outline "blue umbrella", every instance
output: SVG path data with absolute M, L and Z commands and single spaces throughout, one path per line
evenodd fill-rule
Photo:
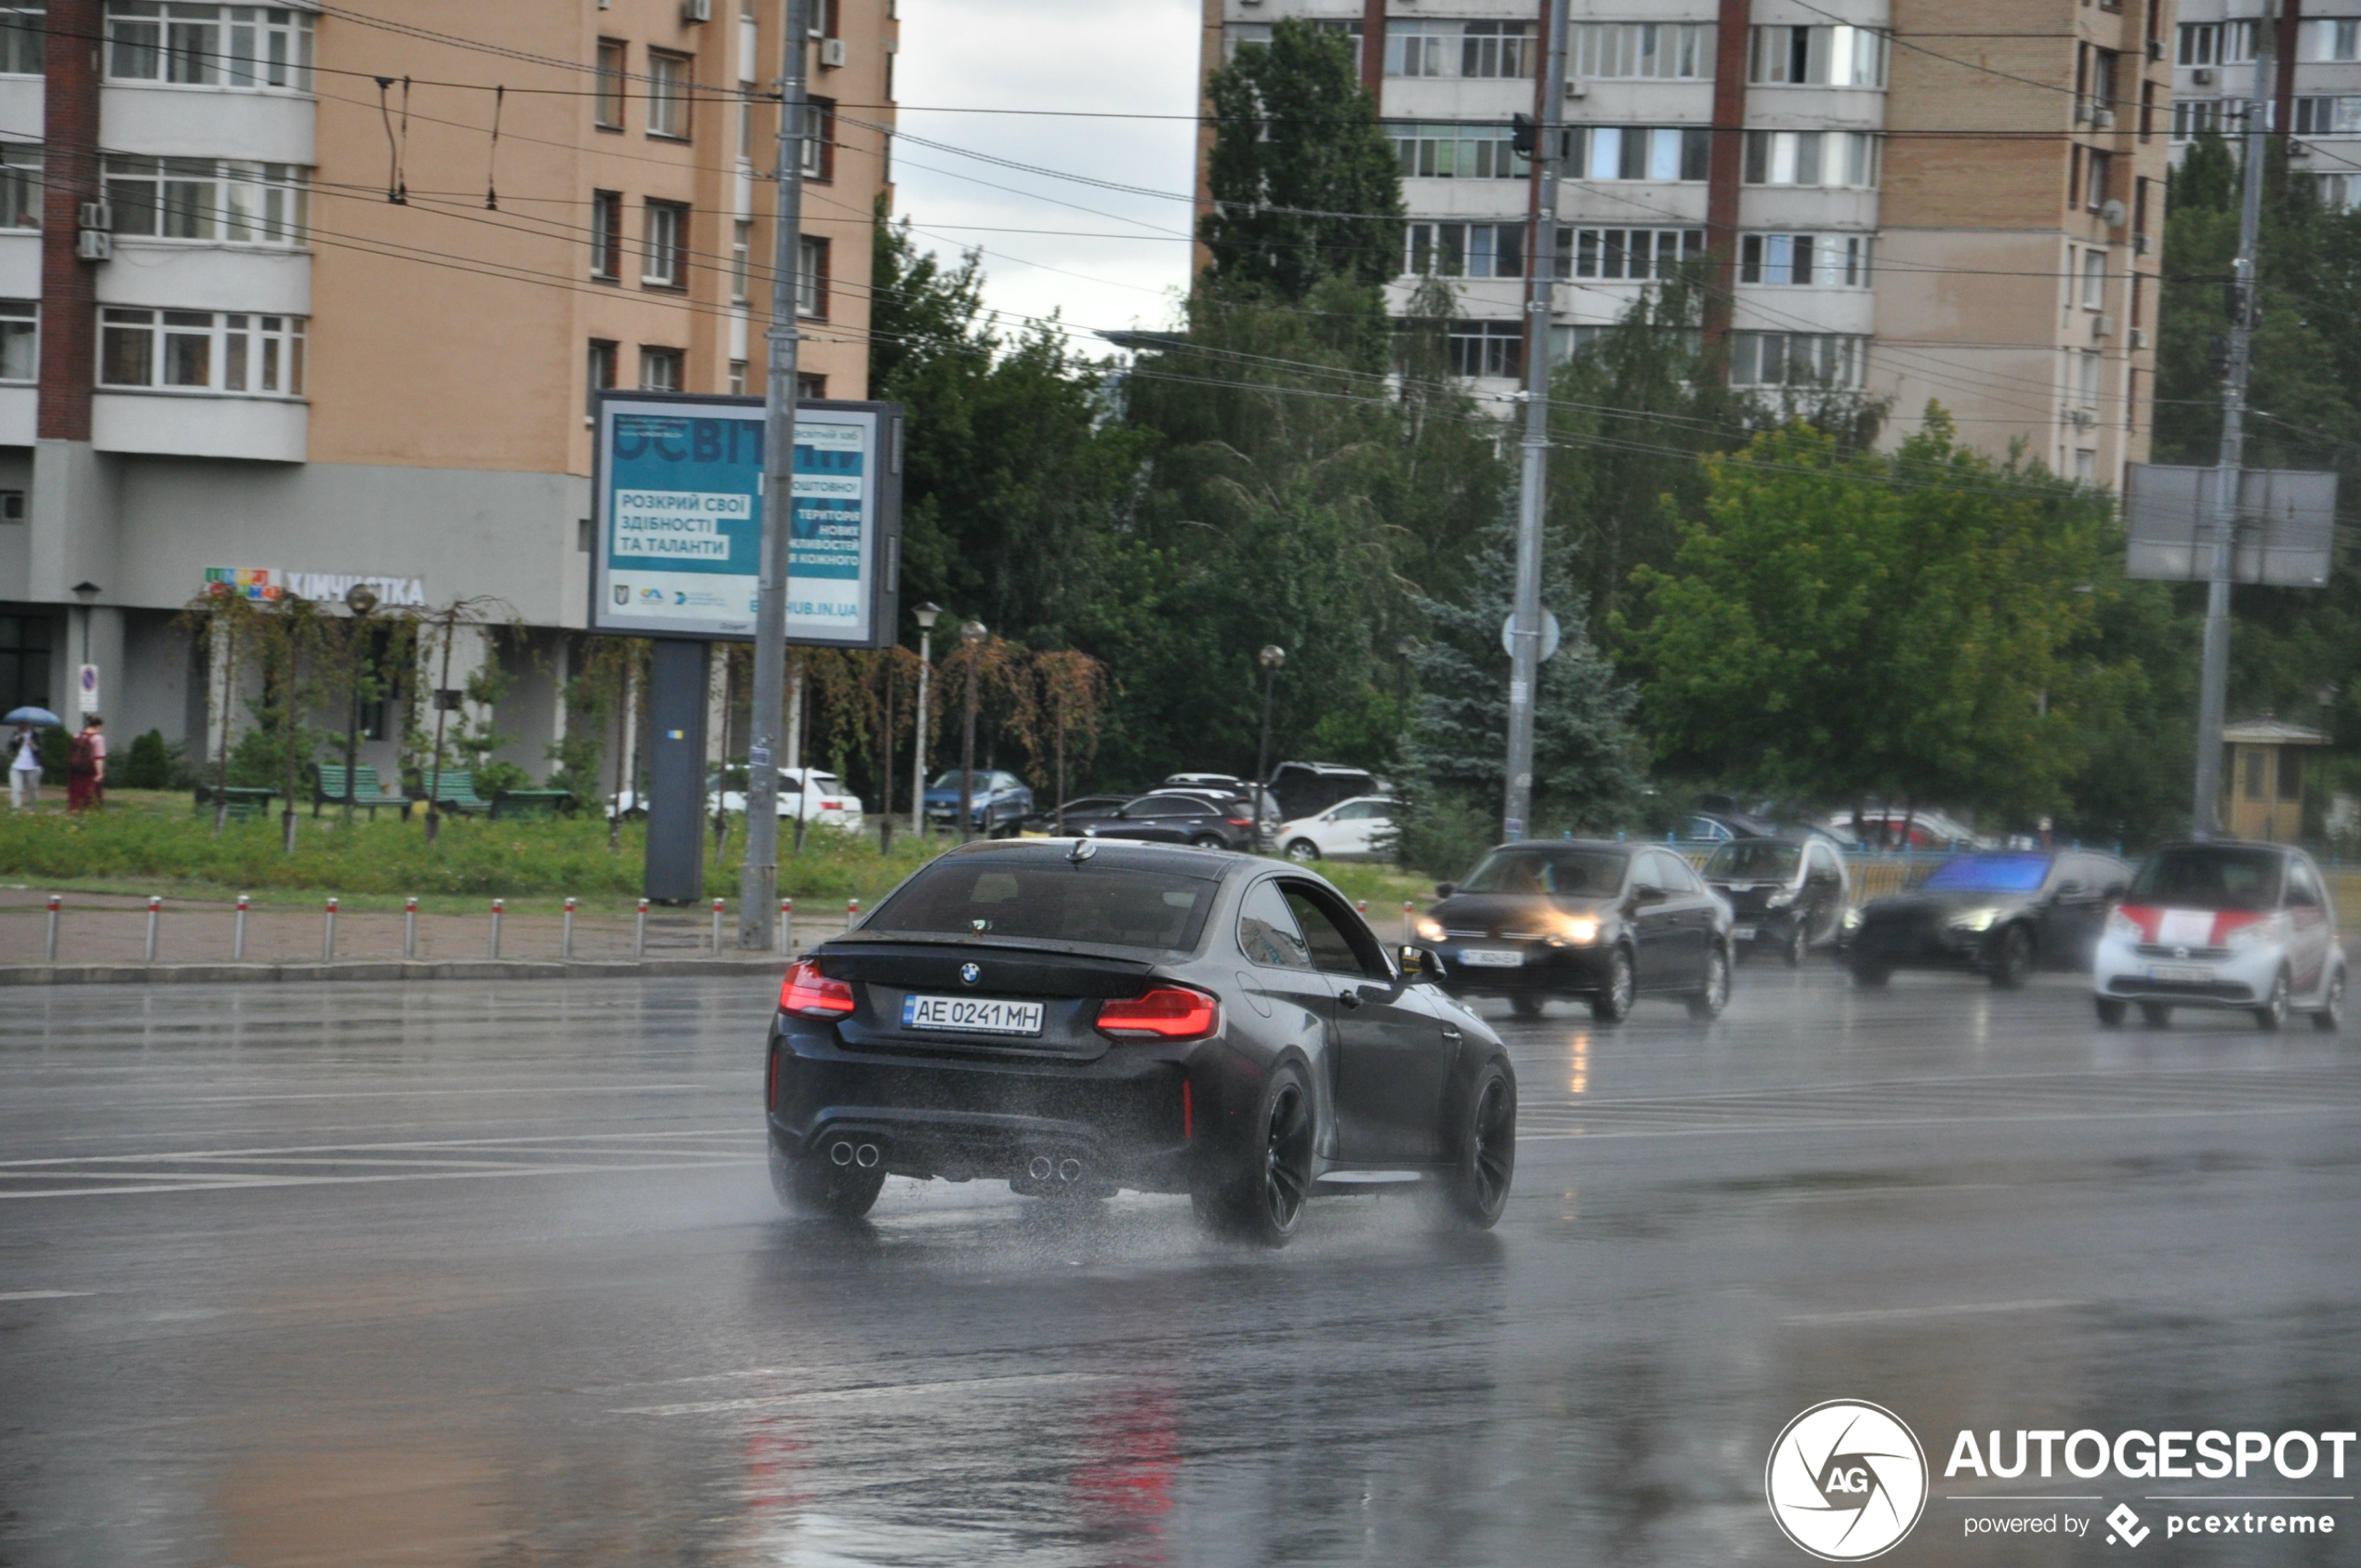
M 0 722 L 38 726 L 62 727 L 62 720 L 46 709 L 35 706 L 23 706 L 7 713 Z

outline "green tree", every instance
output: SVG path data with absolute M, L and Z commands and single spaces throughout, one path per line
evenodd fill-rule
M 2119 544 L 2106 497 L 2012 460 L 1998 463 L 1957 444 L 1947 416 L 1931 404 L 1924 428 L 1891 455 L 1841 455 L 1833 437 L 1800 425 L 1758 437 L 1743 453 L 1707 459 L 1708 490 L 1702 514 L 1681 522 L 1674 567 L 1634 573 L 1647 616 L 1631 633 L 1643 665 L 1647 725 L 1675 763 L 1782 788 L 1857 800 L 1866 795 L 1987 807 L 2022 815 L 2069 805 L 2068 784 L 2091 749 L 2085 705 L 2113 701 L 2138 671 L 2092 654 L 2099 601 L 2120 593 Z
M 1376 286 L 1391 281 L 1401 270 L 1403 207 L 1394 150 L 1379 121 L 1375 100 L 1362 89 L 1348 36 L 1291 17 L 1275 22 L 1269 44 L 1242 44 L 1233 62 L 1212 73 L 1207 86 L 1216 135 L 1207 161 L 1207 183 L 1216 209 L 1200 222 L 1200 234 L 1211 253 L 1211 271 L 1228 289 L 1260 288 L 1286 301 L 1302 301 L 1324 276 Z

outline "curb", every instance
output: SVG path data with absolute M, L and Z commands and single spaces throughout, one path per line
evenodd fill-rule
M 787 968 L 784 957 L 611 961 L 509 960 L 368 961 L 278 964 L 52 964 L 0 966 L 0 986 L 89 984 L 262 983 L 316 982 L 394 982 L 467 980 L 529 981 L 748 974 L 779 977 Z

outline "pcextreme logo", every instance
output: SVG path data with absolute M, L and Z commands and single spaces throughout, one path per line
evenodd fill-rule
M 1766 1467 L 1766 1495 L 1774 1522 L 1795 1545 L 1821 1561 L 1850 1562 L 1875 1558 L 1902 1541 L 1918 1522 L 1928 1497 L 1929 1468 L 1922 1449 L 1909 1428 L 1890 1411 L 1864 1402 L 1839 1400 L 1814 1405 L 1794 1417 L 1774 1440 Z

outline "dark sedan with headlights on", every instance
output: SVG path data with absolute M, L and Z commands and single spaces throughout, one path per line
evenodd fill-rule
M 1618 1023 L 1643 994 L 1677 996 L 1702 1020 L 1718 1016 L 1729 998 L 1732 913 L 1682 856 L 1665 848 L 1598 841 L 1537 840 L 1503 846 L 1491 850 L 1463 883 L 1438 887 L 1440 901 L 1418 925 L 1420 939 L 1439 952 L 1452 995 L 1503 996 L 1522 1018 L 1537 1016 L 1551 997 L 1587 999 L 1599 1021 Z
M 1513 1172 L 1517 1082 L 1498 1036 L 1437 985 L 1441 961 L 1422 948 L 1387 949 L 1338 890 L 1313 873 L 1244 855 L 1081 838 L 968 845 L 920 868 L 853 930 L 819 947 L 787 973 L 770 1033 L 765 1094 L 773 1189 L 796 1211 L 857 1218 L 876 1202 L 886 1177 L 1006 1179 L 1016 1192 L 1061 1200 L 1109 1195 L 1122 1188 L 1190 1194 L 1200 1217 L 1217 1230 L 1273 1246 L 1289 1239 L 1310 1195 L 1428 1192 L 1462 1224 L 1490 1227 L 1505 1203 Z
M 1748 837 L 1722 843 L 1712 851 L 1701 872 L 1707 883 L 1732 904 L 1734 945 L 1737 953 L 1775 952 L 1792 968 L 1802 965 L 1814 946 L 1834 942 L 1850 898 L 1849 876 L 1832 840 L 1813 833 L 1800 838 Z
M 2131 881 L 2131 867 L 2111 855 L 2091 850 L 1973 852 L 1948 859 L 1915 888 L 1872 900 L 1846 915 L 1837 954 L 1862 987 L 1881 987 L 1896 968 L 1934 968 L 1983 973 L 1999 989 L 2019 987 L 2038 968 L 2089 972 L 2110 904 L 2122 896 Z

